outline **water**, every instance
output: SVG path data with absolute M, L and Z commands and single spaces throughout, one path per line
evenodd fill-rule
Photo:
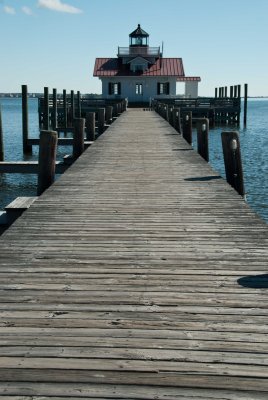
M 248 123 L 245 129 L 242 124 L 239 130 L 247 200 L 249 204 L 264 220 L 268 222 L 268 100 L 264 99 L 262 100 L 252 99 L 248 101 Z M 38 147 L 34 146 L 32 156 L 24 156 L 22 149 L 22 130 L 21 99 L 15 98 L 6 98 L 1 100 L 5 150 L 5 160 L 9 161 L 32 160 L 38 160 Z M 37 179 L 36 175 L 20 174 L 3 174 L 0 177 L 0 209 L 3 209 L 6 205 L 19 196 L 36 196 Z M 222 130 L 231 130 L 227 127 L 218 127 L 210 131 L 209 143 L 210 159 L 210 164 L 220 175 L 225 176 L 225 172 L 222 151 L 221 138 L 220 134 Z M 29 99 L 29 116 L 30 138 L 37 138 L 39 135 L 38 118 L 38 99 Z M 71 152 L 71 148 L 60 146 L 57 155 L 57 160 L 62 160 L 62 156 Z M 196 149 L 196 135 L 194 131 L 193 138 L 193 145 Z M 241 121 L 243 121 L 243 115 L 241 115 Z
M 33 146 L 33 150 L 32 155 L 24 155 L 22 145 L 22 123 L 21 98 L 1 98 L 0 102 L 2 110 L 2 122 L 4 134 L 4 145 L 5 161 L 21 161 L 38 160 L 38 146 Z M 36 196 L 37 190 L 37 174 L 0 174 L 0 210 L 12 201 L 19 196 Z M 28 99 L 29 121 L 29 138 L 39 138 L 38 104 L 38 100 L 34 98 Z M 70 154 L 72 150 L 70 147 L 64 146 L 59 146 L 56 159 L 61 160 L 65 154 Z

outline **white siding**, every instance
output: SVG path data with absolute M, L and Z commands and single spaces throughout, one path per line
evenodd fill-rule
M 198 81 L 187 81 L 185 84 L 185 96 L 188 97 L 193 98 L 197 98 L 198 96 Z
M 137 102 L 141 101 L 148 102 L 152 98 L 157 98 L 157 83 L 162 83 L 169 82 L 170 86 L 170 95 L 162 95 L 159 97 L 167 97 L 176 95 L 176 77 L 138 77 L 110 77 L 100 78 L 102 81 L 102 93 L 104 97 L 117 97 L 114 95 L 109 95 L 109 91 L 108 86 L 109 82 L 121 82 L 121 97 L 127 98 L 131 102 Z M 136 95 L 136 84 L 143 84 L 143 95 Z

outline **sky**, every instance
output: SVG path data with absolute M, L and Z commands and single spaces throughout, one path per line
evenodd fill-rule
M 150 36 L 150 46 L 163 46 L 165 57 L 182 57 L 186 76 L 200 76 L 199 96 L 214 96 L 215 87 L 235 85 L 248 83 L 249 96 L 268 96 L 268 0 L 86 0 L 0 0 L 0 92 L 20 92 L 22 84 L 28 84 L 28 92 L 42 92 L 44 86 L 55 88 L 60 92 L 64 89 L 79 91 L 83 93 L 101 93 L 101 81 L 93 75 L 95 57 L 116 57 L 118 46 L 128 46 L 129 42 L 128 36 L 139 24 Z

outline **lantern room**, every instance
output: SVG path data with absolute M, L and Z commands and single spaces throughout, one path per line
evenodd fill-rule
M 139 47 L 143 46 L 145 47 L 149 45 L 149 34 L 143 30 L 140 26 L 140 24 L 138 24 L 138 27 L 133 32 L 129 34 L 129 45 L 132 47 L 139 46 Z

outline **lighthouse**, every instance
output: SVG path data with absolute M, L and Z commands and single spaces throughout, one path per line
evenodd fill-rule
M 102 81 L 102 96 L 109 99 L 118 98 L 127 98 L 129 106 L 146 105 L 153 99 L 162 98 L 172 98 L 177 95 L 176 90 L 177 82 L 185 82 L 185 90 L 182 97 L 195 98 L 198 96 L 198 83 L 201 77 L 189 77 L 185 76 L 182 58 L 164 58 L 159 46 L 155 47 L 149 47 L 149 34 L 141 28 L 139 23 L 137 28 L 129 34 L 129 47 L 118 47 L 117 58 L 96 58 L 93 75 Z

